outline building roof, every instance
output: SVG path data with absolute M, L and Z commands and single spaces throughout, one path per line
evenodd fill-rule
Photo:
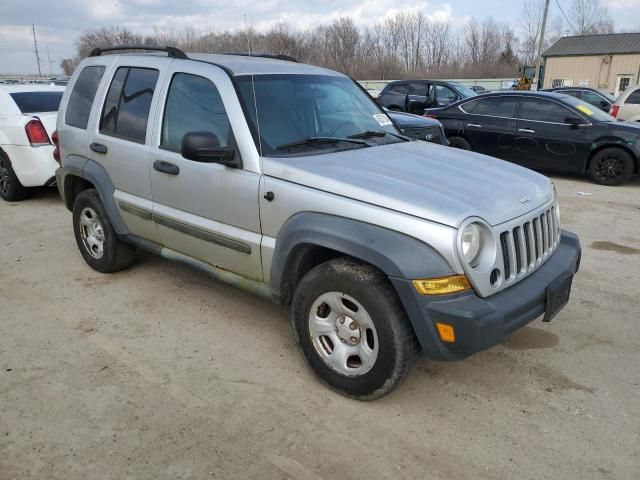
M 616 34 L 605 34 L 562 37 L 542 54 L 544 57 L 567 56 L 600 55 L 640 53 L 640 33 L 618 33 Z

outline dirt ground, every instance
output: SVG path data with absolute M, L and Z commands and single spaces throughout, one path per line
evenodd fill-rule
M 198 271 L 144 253 L 130 270 L 110 275 L 99 274 L 84 264 L 73 238 L 70 213 L 63 207 L 54 189 L 42 190 L 22 203 L 0 202 L 0 480 L 13 479 L 237 478 L 242 479 L 632 479 L 640 478 L 640 191 L 640 181 L 618 188 L 599 187 L 583 179 L 556 177 L 564 227 L 580 235 L 584 258 L 567 308 L 548 325 L 537 320 L 497 347 L 456 364 L 421 360 L 405 383 L 381 401 L 362 403 L 344 398 L 323 387 L 307 369 L 293 343 L 285 310 L 237 289 L 215 282 Z

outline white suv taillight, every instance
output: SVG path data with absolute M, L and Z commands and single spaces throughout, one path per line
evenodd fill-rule
M 616 118 L 619 112 L 619 107 L 618 105 L 614 105 L 611 107 L 610 114 L 612 116 Z
M 32 147 L 36 147 L 51 144 L 49 137 L 43 125 L 40 120 L 35 119 L 28 122 L 25 126 L 25 131 L 28 139 Z

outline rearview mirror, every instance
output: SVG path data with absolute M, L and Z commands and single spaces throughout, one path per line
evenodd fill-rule
M 183 136 L 181 144 L 181 152 L 183 157 L 190 160 L 206 163 L 218 163 L 233 168 L 242 168 L 241 160 L 235 158 L 235 149 L 227 147 L 221 147 L 218 137 L 214 134 L 210 132 L 189 132 Z

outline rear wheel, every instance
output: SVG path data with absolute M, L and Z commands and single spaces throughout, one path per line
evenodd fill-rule
M 629 181 L 633 176 L 635 165 L 632 156 L 626 151 L 619 148 L 606 148 L 596 153 L 592 158 L 589 165 L 589 174 L 593 181 L 600 184 L 610 186 L 616 186 L 621 185 Z
M 309 271 L 296 288 L 291 309 L 291 319 L 297 342 L 311 369 L 330 387 L 348 396 L 363 400 L 379 398 L 389 392 L 401 382 L 412 367 L 418 351 L 418 343 L 400 301 L 385 275 L 374 267 L 349 258 L 339 258 L 324 263 Z
M 471 146 L 469 142 L 464 138 L 459 136 L 455 136 L 448 138 L 450 146 L 451 147 L 466 150 L 471 150 Z
M 87 264 L 95 270 L 104 273 L 111 273 L 125 268 L 131 265 L 135 259 L 135 248 L 131 245 L 121 241 L 112 227 L 105 210 L 95 189 L 88 189 L 81 192 L 75 200 L 73 208 L 73 224 L 76 241 L 81 253 Z
M 23 186 L 17 177 L 8 158 L 2 153 L 0 153 L 0 197 L 6 201 L 15 201 L 22 200 L 28 197 L 28 189 Z

